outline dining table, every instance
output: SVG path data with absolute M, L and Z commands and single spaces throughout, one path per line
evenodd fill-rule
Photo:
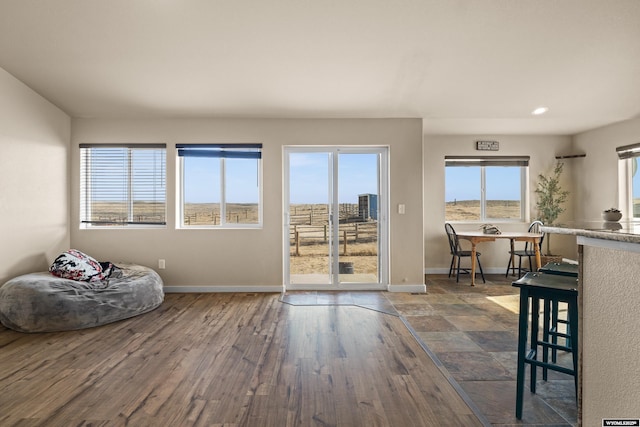
M 458 239 L 463 239 L 471 242 L 471 286 L 475 286 L 475 275 L 477 259 L 477 244 L 483 242 L 492 242 L 501 239 L 509 239 L 510 241 L 512 264 L 513 265 L 514 242 L 519 241 L 529 242 L 533 245 L 536 262 L 536 269 L 541 269 L 540 243 L 544 233 L 526 232 L 502 232 L 498 234 L 491 234 L 480 231 L 460 231 L 456 232 Z

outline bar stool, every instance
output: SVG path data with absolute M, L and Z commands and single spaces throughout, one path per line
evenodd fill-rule
M 511 285 L 520 288 L 520 304 L 517 370 L 516 419 L 521 419 L 523 406 L 524 390 L 525 364 L 529 364 L 531 368 L 531 376 L 530 389 L 533 394 L 536 390 L 536 376 L 538 367 L 564 373 L 573 376 L 577 397 L 578 377 L 578 302 L 577 279 L 571 276 L 537 273 L 528 273 Z M 568 303 L 569 333 L 571 337 L 568 345 L 560 345 L 549 340 L 549 329 L 551 312 L 550 305 L 561 302 Z M 572 353 L 573 369 L 558 365 L 555 360 L 549 361 L 549 349 L 565 351 Z M 540 304 L 541 300 L 545 308 L 543 312 L 543 337 L 541 338 L 539 329 Z M 531 299 L 531 314 L 530 347 L 527 352 L 527 337 L 529 330 L 529 299 Z M 541 352 L 543 360 L 538 360 Z
M 544 308 L 545 312 L 551 309 L 551 314 L 550 325 L 544 325 L 545 336 L 542 338 L 547 340 L 550 335 L 555 345 L 559 336 L 565 339 L 566 346 L 570 346 L 570 331 L 568 319 L 559 319 L 559 305 L 557 301 L 551 302 L 547 301 Z M 538 269 L 540 273 L 553 274 L 578 278 L 578 264 L 563 262 L 551 262 Z M 552 360 L 555 364 L 557 360 L 557 350 L 552 349 Z M 558 324 L 565 324 L 565 333 L 561 332 L 558 328 Z M 547 370 L 543 368 L 543 379 L 547 381 Z
M 539 271 L 543 273 L 560 275 L 572 277 L 578 277 L 578 264 L 573 264 L 565 262 L 550 262 L 540 268 Z

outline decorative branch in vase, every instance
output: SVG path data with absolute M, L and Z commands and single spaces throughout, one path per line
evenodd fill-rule
M 569 191 L 563 190 L 560 184 L 560 177 L 563 171 L 564 163 L 558 162 L 555 166 L 553 173 L 548 176 L 541 174 L 538 175 L 538 182 L 535 192 L 538 196 L 536 206 L 538 210 L 538 219 L 546 225 L 552 225 L 557 219 L 560 214 L 565 211 L 563 204 L 568 200 Z M 551 256 L 550 247 L 550 237 L 547 233 L 545 240 L 545 250 L 544 255 Z

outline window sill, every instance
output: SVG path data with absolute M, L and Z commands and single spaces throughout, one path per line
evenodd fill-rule
M 263 229 L 263 224 L 256 224 L 254 225 L 216 225 L 208 226 L 204 225 L 190 226 L 182 226 L 176 227 L 176 230 L 254 230 Z

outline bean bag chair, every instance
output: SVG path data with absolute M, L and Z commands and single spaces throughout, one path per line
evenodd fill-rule
M 74 330 L 98 326 L 139 315 L 155 309 L 163 302 L 164 296 L 162 278 L 153 270 L 144 266 L 129 264 L 117 264 L 107 279 L 85 281 L 56 276 L 49 272 L 40 272 L 23 275 L 10 280 L 0 287 L 0 322 L 8 328 L 22 332 L 46 332 Z

